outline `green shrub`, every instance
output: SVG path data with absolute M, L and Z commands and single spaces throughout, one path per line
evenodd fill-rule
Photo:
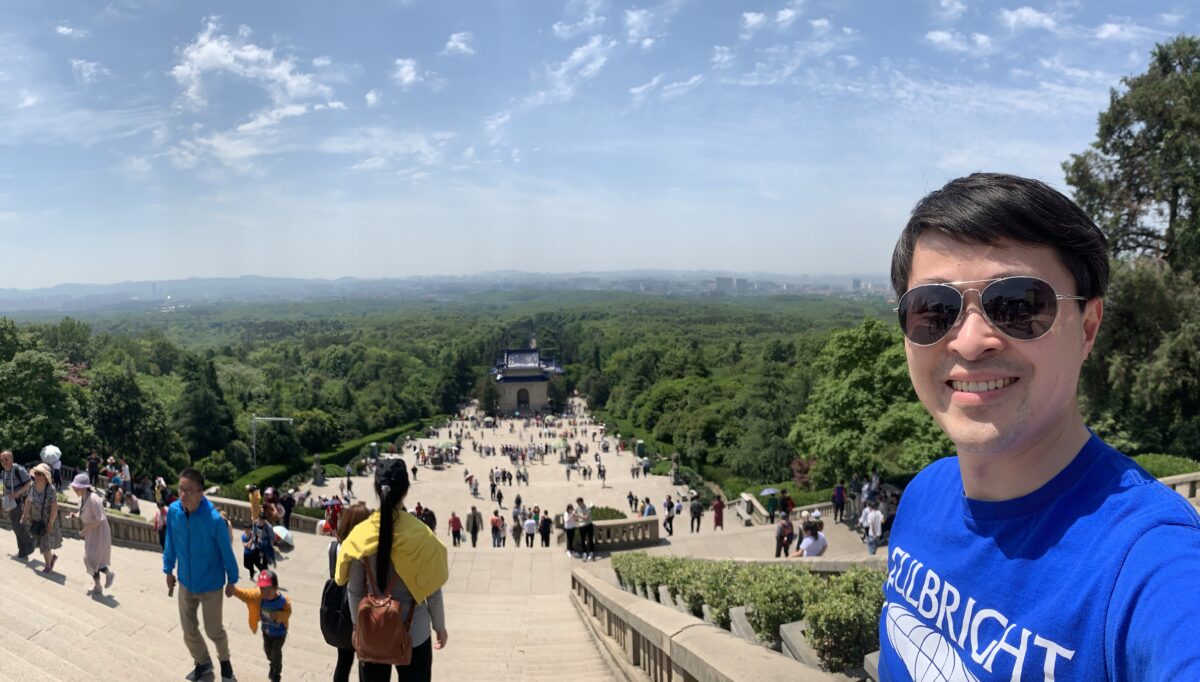
M 803 595 L 814 590 L 805 590 L 805 584 L 819 584 L 821 579 L 813 576 L 805 567 L 774 564 L 753 564 L 747 566 L 740 597 L 747 608 L 747 617 L 761 641 L 770 642 L 778 639 L 780 626 L 800 620 L 804 617 L 805 605 Z
M 324 519 L 325 515 L 324 509 L 320 508 L 310 508 L 297 505 L 297 506 L 293 508 L 293 514 L 295 514 L 311 518 Z
M 729 608 L 741 605 L 740 601 L 744 568 L 737 563 L 730 561 L 707 561 L 703 574 L 700 578 L 700 583 L 703 594 L 703 603 L 708 605 L 713 611 L 717 625 L 727 630 L 730 629 Z
M 325 464 L 323 468 L 324 470 L 324 474 L 327 479 L 345 477 L 345 471 L 344 466 L 340 466 L 335 464 Z
M 676 589 L 672 592 L 676 597 L 683 599 L 692 615 L 702 617 L 702 606 L 704 602 L 704 580 L 709 562 L 697 560 L 682 560 L 675 569 L 673 575 L 673 582 Z
M 592 507 L 592 521 L 624 520 L 628 518 L 626 513 L 611 507 L 603 506 Z
M 668 459 L 664 460 L 661 460 L 654 464 L 650 470 L 650 474 L 655 475 L 670 475 L 672 468 L 672 461 Z
M 1163 454 L 1143 454 L 1133 458 L 1139 465 L 1156 478 L 1161 478 L 1200 471 L 1200 461 L 1182 457 Z
M 844 574 L 830 578 L 814 603 L 808 604 L 805 611 L 809 629 L 808 640 L 827 670 L 838 672 L 861 666 L 865 655 L 879 648 L 878 628 L 883 602 L 882 584 L 886 576 L 880 571 L 857 568 Z

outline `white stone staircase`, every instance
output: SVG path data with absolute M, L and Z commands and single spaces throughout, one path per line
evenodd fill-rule
M 116 583 L 106 596 L 98 600 L 84 594 L 92 582 L 82 566 L 82 541 L 64 538 L 54 574 L 42 575 L 39 554 L 26 565 L 9 557 L 16 552 L 15 537 L 5 529 L 0 535 L 0 650 L 5 652 L 0 679 L 7 681 L 89 679 L 156 682 L 183 679 L 193 666 L 182 641 L 175 599 L 167 597 L 159 555 L 145 551 L 113 547 L 113 567 L 117 573 Z M 434 652 L 433 675 L 436 680 L 614 680 L 613 671 L 571 605 L 565 589 L 549 594 L 482 594 L 453 591 L 454 584 L 467 584 L 465 576 L 445 589 L 449 638 L 447 648 Z M 330 680 L 337 653 L 323 642 L 317 623 L 320 592 L 326 573 L 325 538 L 297 537 L 297 548 L 278 564 L 281 585 L 293 602 L 294 612 L 284 654 L 284 680 Z M 260 636 L 249 633 L 245 606 L 237 599 L 226 600 L 223 619 L 229 636 L 234 670 L 240 680 L 266 680 L 267 667 Z M 450 549 L 451 553 L 493 551 L 489 549 Z M 250 585 L 242 571 L 242 586 Z

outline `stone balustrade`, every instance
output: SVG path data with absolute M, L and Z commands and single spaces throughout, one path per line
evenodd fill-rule
M 837 678 L 758 645 L 738 638 L 723 629 L 672 608 L 629 593 L 585 570 L 577 568 L 572 571 L 572 600 L 599 643 L 606 648 L 629 679 L 648 679 L 654 682 L 731 682 L 737 680 L 788 680 L 796 682 L 829 682 Z
M 229 519 L 235 530 L 240 530 L 244 524 L 252 522 L 249 502 L 218 497 L 208 496 L 210 502 Z M 318 534 L 318 527 L 324 520 L 302 515 L 294 511 L 290 520 L 290 530 L 297 532 L 303 532 L 313 534 Z
M 656 545 L 659 543 L 659 523 L 661 517 L 655 517 L 624 519 L 593 522 L 595 543 L 597 551 L 623 550 Z M 566 547 L 566 531 L 558 530 L 556 545 Z M 577 543 L 580 535 L 576 532 Z
M 158 535 L 151 523 L 142 519 L 120 516 L 109 514 L 108 519 L 113 544 L 130 548 L 161 552 Z M 72 502 L 60 501 L 58 505 L 59 519 L 64 537 L 81 539 L 82 523 L 77 519 L 67 519 L 69 514 L 78 512 L 78 505 Z M 0 520 L 0 527 L 11 530 L 11 524 L 5 514 Z
M 1159 481 L 1182 495 L 1190 501 L 1195 502 L 1200 484 L 1200 472 L 1195 472 L 1191 473 L 1161 478 Z

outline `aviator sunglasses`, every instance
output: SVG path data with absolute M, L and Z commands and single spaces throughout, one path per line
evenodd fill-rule
M 908 340 L 915 345 L 928 346 L 938 343 L 962 318 L 965 308 L 965 295 L 972 290 L 979 294 L 981 308 L 986 319 L 992 326 L 1009 337 L 1019 340 L 1035 340 L 1048 333 L 1056 318 L 1059 300 L 1088 300 L 1084 297 L 1057 294 L 1049 283 L 1037 278 L 1024 276 L 991 279 L 925 284 L 914 287 L 903 294 L 896 309 L 901 329 Z M 989 282 L 983 289 L 971 288 L 961 291 L 953 285 L 974 284 Z

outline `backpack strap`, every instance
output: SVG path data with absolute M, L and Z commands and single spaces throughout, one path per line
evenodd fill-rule
M 377 588 L 374 573 L 367 558 L 362 559 L 367 577 L 370 590 L 373 595 L 379 594 Z M 393 570 L 393 576 L 387 587 L 387 591 L 381 595 L 390 599 L 398 579 Z M 414 601 L 412 606 L 405 620 L 406 629 L 410 629 L 411 625 L 416 609 L 420 604 Z

